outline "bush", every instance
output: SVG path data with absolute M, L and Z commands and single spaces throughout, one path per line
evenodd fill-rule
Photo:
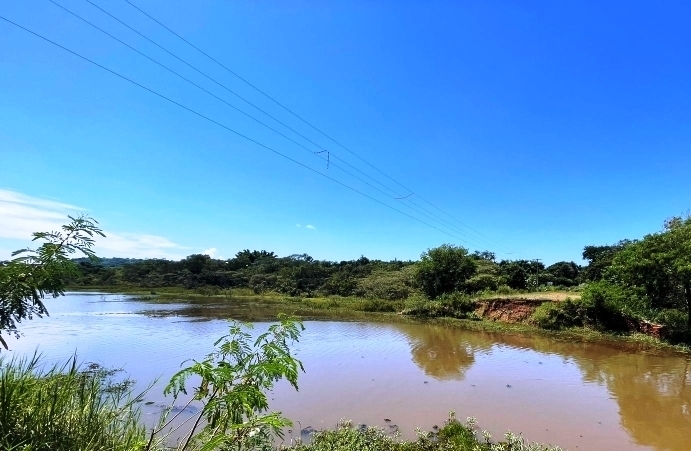
M 391 301 L 376 299 L 368 299 L 363 302 L 361 309 L 366 312 L 396 312 L 401 311 L 404 307 L 404 303 L 400 301 Z
M 277 283 L 277 276 L 273 274 L 255 274 L 250 277 L 248 285 L 252 289 L 255 294 L 261 294 L 265 292 L 275 290 Z
M 439 297 L 435 300 L 430 300 L 419 297 L 413 299 L 406 303 L 406 309 L 401 313 L 409 315 L 427 317 L 451 317 L 461 319 L 476 319 L 474 312 L 476 305 L 475 301 L 467 295 L 457 292 L 455 293 L 445 294 Z
M 496 291 L 500 285 L 501 279 L 499 276 L 488 274 L 477 274 L 467 280 L 465 285 L 468 292 L 471 293 L 477 293 L 483 291 Z
M 605 280 L 589 284 L 582 292 L 581 302 L 588 310 L 588 322 L 596 328 L 615 331 L 623 331 L 628 330 L 627 319 L 644 320 L 651 320 L 654 315 L 645 299 L 632 289 L 613 284 Z
M 313 433 L 312 440 L 310 444 L 299 444 L 289 449 L 296 451 L 451 451 L 560 451 L 561 448 L 542 445 L 535 443 L 528 443 L 521 437 L 510 432 L 505 435 L 505 442 L 491 443 L 491 435 L 484 430 L 479 438 L 474 418 L 469 418 L 465 424 L 458 421 L 452 413 L 441 429 L 437 432 L 418 432 L 418 439 L 414 441 L 402 441 L 379 428 L 362 425 L 356 428 L 349 422 L 341 422 L 337 430 L 329 431 L 320 431 Z
M 423 292 L 431 299 L 435 298 L 445 293 L 449 293 L 466 290 L 465 282 L 476 273 L 477 264 L 474 258 L 470 256 L 465 248 L 446 244 L 436 248 L 430 249 L 422 255 L 418 268 L 416 279 Z
M 581 303 L 567 299 L 566 301 L 558 303 L 550 302 L 546 302 L 537 307 L 530 318 L 530 322 L 544 329 L 557 330 L 570 327 L 584 326 L 587 316 L 587 310 Z
M 664 325 L 672 329 L 685 329 L 687 322 L 687 314 L 681 310 L 671 309 L 666 309 L 658 312 L 657 313 L 654 318 L 654 322 Z
M 415 266 L 411 265 L 395 271 L 387 270 L 382 270 L 376 271 L 365 278 L 358 281 L 357 284 L 356 294 L 361 297 L 392 300 L 400 300 L 408 298 L 414 292 L 415 274 L 416 270 Z

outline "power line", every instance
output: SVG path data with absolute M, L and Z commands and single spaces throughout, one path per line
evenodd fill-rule
M 265 92 L 220 62 L 151 15 L 137 6 L 129 0 L 125 0 L 125 2 L 193 48 L 230 73 L 248 85 L 286 111 L 313 129 L 369 166 L 424 202 L 428 204 L 448 217 L 480 236 L 507 250 L 509 249 L 495 241 L 449 214 L 390 176 L 326 133 L 321 130 Z M 91 0 L 86 0 L 92 3 Z
M 85 0 L 90 4 L 119 23 L 143 38 L 198 73 L 251 106 L 294 133 L 317 147 L 323 151 L 327 150 L 320 145 L 274 116 L 229 88 L 225 85 L 188 62 L 136 29 L 95 3 L 90 0 Z M 398 195 L 395 191 L 370 176 L 344 160 L 331 153 L 332 156 L 351 168 L 369 178 L 378 184 Z M 53 0 L 49 0 L 56 4 Z
M 323 160 L 327 162 L 327 170 L 331 165 L 388 197 L 395 199 L 405 199 L 413 195 L 412 193 L 407 196 L 400 198 L 395 197 L 348 171 L 330 161 L 331 153 L 327 150 L 313 151 L 279 131 L 235 106 L 172 69 L 149 56 L 130 45 L 67 8 L 53 0 L 48 0 L 52 3 L 78 19 L 123 45 L 140 55 L 216 99 L 281 136 L 291 142 Z M 420 206 L 409 200 L 409 202 L 417 207 L 417 208 L 407 204 L 404 205 L 424 217 L 440 224 L 445 223 L 442 227 L 448 227 L 457 232 L 464 235 L 468 238 L 460 240 L 466 243 L 481 247 L 485 245 L 476 243 L 476 238 L 449 222 Z M 326 159 L 320 154 L 326 153 Z M 424 210 L 427 214 L 419 210 Z
M 168 97 L 90 59 L 42 35 L 12 21 L 0 15 L 0 19 L 49 43 L 116 76 L 165 100 L 185 110 L 222 128 L 292 162 L 331 181 L 386 207 L 406 216 L 431 228 L 454 238 L 464 241 L 460 238 L 444 230 L 438 228 L 424 221 L 375 198 L 334 178 L 329 176 L 298 161 L 235 130 Z

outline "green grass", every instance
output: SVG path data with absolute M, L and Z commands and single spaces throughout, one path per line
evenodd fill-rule
M 112 384 L 108 382 L 110 373 L 95 367 L 79 368 L 74 360 L 62 366 L 43 367 L 38 356 L 30 358 L 0 359 L 0 449 L 11 451 L 119 451 L 140 449 L 145 442 L 146 432 L 140 421 L 140 413 L 126 383 Z

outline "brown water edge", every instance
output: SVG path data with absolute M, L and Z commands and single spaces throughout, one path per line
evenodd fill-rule
M 298 395 L 282 389 L 276 392 L 273 407 L 283 410 L 288 417 L 297 419 L 296 432 L 303 427 L 324 428 L 334 427 L 341 417 L 391 430 L 401 429 L 405 438 L 413 438 L 413 428 L 431 429 L 434 424 L 440 424 L 448 410 L 455 409 L 460 416 L 477 415 L 481 427 L 490 429 L 496 436 L 509 428 L 533 440 L 557 444 L 573 449 L 647 449 L 679 451 L 691 449 L 691 360 L 678 354 L 647 347 L 645 343 L 611 340 L 596 343 L 578 342 L 562 337 L 468 331 L 452 327 L 444 320 L 421 323 L 407 318 L 352 312 L 344 316 L 351 320 L 376 318 L 404 334 L 409 343 L 412 360 L 429 378 L 412 382 L 412 375 L 397 377 L 387 374 L 397 366 L 386 358 L 371 358 L 363 365 L 348 368 L 345 373 L 352 383 L 338 382 L 344 373 L 321 364 L 317 380 L 304 375 L 302 383 L 310 384 L 309 394 Z M 255 321 L 273 318 L 281 308 L 270 308 L 252 303 L 216 304 L 209 300 L 201 303 L 193 303 L 176 313 L 196 317 L 238 317 Z M 527 370 L 494 366 L 495 371 L 485 369 L 481 378 L 467 379 L 478 358 L 490 354 L 501 354 L 503 348 L 535 352 L 549 357 L 536 362 L 533 356 L 524 361 Z M 553 380 L 554 357 L 578 368 L 578 378 Z M 296 309 L 293 313 L 313 319 L 334 319 L 334 312 Z M 606 386 L 607 393 L 579 398 L 579 386 Z M 461 402 L 448 402 L 457 397 Z
M 614 346 L 623 351 L 636 352 L 654 352 L 664 355 L 676 353 L 691 355 L 691 351 L 688 346 L 671 344 L 645 334 L 622 334 L 601 332 L 585 328 L 578 328 L 556 331 L 540 328 L 524 323 L 537 306 L 550 301 L 546 299 L 506 298 L 489 298 L 480 300 L 475 312 L 483 321 L 460 320 L 453 318 L 422 318 L 394 313 L 366 312 L 345 307 L 325 308 L 316 308 L 301 302 L 300 298 L 270 297 L 265 298 L 260 295 L 231 298 L 215 296 L 203 296 L 185 297 L 174 293 L 163 296 L 134 296 L 139 300 L 156 305 L 156 310 L 150 313 L 157 315 L 168 315 L 174 312 L 160 308 L 167 304 L 173 305 L 175 314 L 193 317 L 201 321 L 208 319 L 231 318 L 250 322 L 275 320 L 278 314 L 286 314 L 305 320 L 315 319 L 322 320 L 385 322 L 416 324 L 437 324 L 481 332 L 496 332 L 502 334 L 543 335 L 555 340 L 592 342 Z M 180 303 L 184 306 L 181 310 Z
M 555 340 L 564 336 L 492 333 L 449 326 L 458 322 L 442 320 L 423 324 L 393 315 L 345 315 L 349 321 L 333 317 L 334 312 L 308 310 L 305 334 L 294 350 L 308 371 L 300 377 L 298 393 L 285 384 L 278 384 L 270 395 L 270 406 L 297 422 L 288 439 L 299 436 L 299 428 L 332 428 L 340 418 L 386 428 L 397 424 L 405 438 L 413 438 L 416 426 L 428 430 L 444 421 L 449 410 L 455 410 L 460 418 L 476 415 L 480 427 L 489 429 L 496 438 L 509 429 L 535 441 L 558 444 L 573 450 L 655 450 L 686 451 L 691 448 L 691 373 L 689 356 L 642 348 L 635 343 L 615 341 L 593 342 Z M 258 333 L 267 327 L 261 320 L 273 320 L 277 310 L 240 302 L 194 300 L 176 304 L 137 302 L 125 296 L 102 298 L 92 294 L 72 296 L 51 301 L 51 317 L 23 323 L 25 337 L 10 346 L 17 352 L 32 353 L 38 343 L 47 354 L 62 360 L 78 348 L 80 358 L 110 366 L 125 365 L 125 370 L 144 385 L 158 376 L 165 382 L 186 358 L 200 358 L 211 350 L 212 343 L 227 330 L 226 318 L 254 319 Z M 159 385 L 150 394 L 146 401 L 164 404 Z M 154 421 L 157 408 L 143 405 L 147 419 Z M 299 308 L 287 311 L 300 314 Z

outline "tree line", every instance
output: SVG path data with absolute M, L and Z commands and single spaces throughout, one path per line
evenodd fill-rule
M 371 297 L 393 300 L 404 299 L 417 292 L 434 298 L 441 294 L 456 291 L 470 294 L 503 289 L 522 290 L 536 289 L 541 286 L 572 287 L 587 282 L 588 267 L 564 261 L 547 266 L 536 260 L 497 260 L 494 254 L 488 251 L 471 253 L 464 248 L 446 244 L 425 252 L 419 261 L 391 261 L 373 260 L 363 256 L 358 259 L 338 262 L 315 259 L 305 253 L 282 257 L 265 250 L 243 250 L 228 260 L 215 259 L 203 254 L 193 254 L 179 261 L 160 259 L 102 259 L 96 262 L 86 259 L 77 259 L 80 271 L 79 275 L 70 279 L 70 284 L 77 286 L 92 286 L 182 287 L 192 289 L 206 287 L 227 288 L 248 288 L 260 293 L 271 291 L 293 296 L 327 296 L 331 295 Z
M 664 325 L 676 336 L 675 341 L 691 342 L 691 216 L 668 218 L 661 230 L 636 240 L 623 240 L 611 245 L 590 245 L 584 247 L 582 255 L 587 264 L 583 265 L 565 261 L 546 266 L 537 260 L 498 260 L 491 251 L 470 252 L 465 248 L 447 244 L 426 250 L 418 261 L 384 261 L 365 258 L 337 262 L 315 259 L 305 253 L 281 257 L 272 252 L 243 250 L 227 261 L 196 253 L 178 261 L 159 259 L 96 259 L 91 249 L 93 235 L 103 234 L 94 223 L 84 218 L 76 219 L 60 233 L 36 233 L 35 239 L 47 241 L 38 251 L 20 250 L 16 259 L 0 264 L 0 330 L 16 334 L 16 323 L 32 316 L 40 316 L 46 313 L 42 300 L 45 295 L 58 296 L 68 287 L 143 287 L 147 288 L 180 287 L 214 293 L 222 289 L 245 288 L 259 294 L 269 292 L 302 297 L 331 296 L 357 297 L 387 301 L 424 299 L 444 303 L 447 298 L 485 293 L 503 294 L 518 290 L 539 290 L 548 287 L 573 289 L 580 292 L 580 299 L 542 306 L 532 318 L 540 327 L 555 328 L 588 326 L 606 330 L 631 330 L 631 323 L 649 322 Z M 68 260 L 75 252 L 82 252 L 86 258 Z
M 662 230 L 634 240 L 625 239 L 611 245 L 586 245 L 581 254 L 586 264 L 580 265 L 572 261 L 561 261 L 548 266 L 537 260 L 497 260 L 494 253 L 487 251 L 471 252 L 462 247 L 446 244 L 426 250 L 418 261 L 390 261 L 374 260 L 363 256 L 356 260 L 340 261 L 317 260 L 304 253 L 282 257 L 265 250 L 241 250 L 233 258 L 222 260 L 199 254 L 191 255 L 179 261 L 156 259 L 136 260 L 128 259 L 77 260 L 79 271 L 67 281 L 71 286 L 134 287 L 178 287 L 207 290 L 246 288 L 258 293 L 275 292 L 291 296 L 352 296 L 385 300 L 404 300 L 416 295 L 434 300 L 449 294 L 506 293 L 518 290 L 537 290 L 549 288 L 575 289 L 582 292 L 582 302 L 559 305 L 545 313 L 545 324 L 582 325 L 607 324 L 605 328 L 615 329 L 631 318 L 668 325 L 677 330 L 691 331 L 691 216 L 671 218 L 664 222 Z

